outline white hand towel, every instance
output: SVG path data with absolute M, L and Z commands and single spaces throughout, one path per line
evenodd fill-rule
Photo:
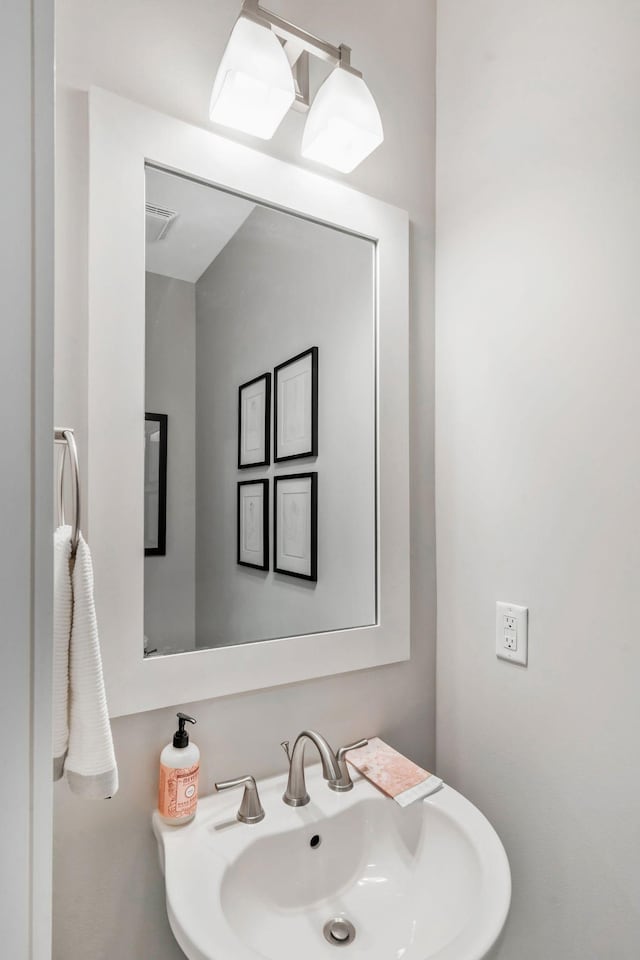
M 68 744 L 69 647 L 72 615 L 72 591 L 70 565 L 72 528 L 66 525 L 58 528 L 54 536 L 54 586 L 53 637 L 54 641 L 53 662 L 53 777 L 56 781 L 62 777 Z
M 70 638 L 67 642 L 68 664 L 68 691 L 67 710 L 69 730 L 69 743 L 64 768 L 71 790 L 79 796 L 94 799 L 112 797 L 118 789 L 118 774 L 102 673 L 102 661 L 93 594 L 93 569 L 89 548 L 81 534 L 70 576 L 72 602 Z M 62 729 L 62 697 L 56 692 L 55 705 L 56 719 L 60 713 L 59 725 Z M 65 590 L 60 590 L 60 634 L 62 634 Z M 63 682 L 62 654 L 57 672 L 62 686 Z M 67 526 L 69 542 L 71 532 Z
M 93 571 L 90 550 L 80 534 L 72 575 L 73 599 L 73 615 L 70 646 L 69 749 L 64 768 L 72 791 L 86 798 L 106 798 L 114 795 L 118 788 L 118 775 L 105 692 L 98 632 L 93 593 Z

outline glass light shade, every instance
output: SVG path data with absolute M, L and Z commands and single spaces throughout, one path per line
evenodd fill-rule
M 271 138 L 295 99 L 295 89 L 292 71 L 282 45 L 269 28 L 245 17 L 240 17 L 234 26 L 217 73 L 211 97 L 210 116 L 212 121 L 266 140 Z
M 317 93 L 309 112 L 304 131 L 301 153 L 304 157 L 326 165 L 345 173 L 351 172 L 383 142 L 384 136 L 380 115 L 373 97 L 363 79 L 350 71 L 336 67 L 324 82 Z

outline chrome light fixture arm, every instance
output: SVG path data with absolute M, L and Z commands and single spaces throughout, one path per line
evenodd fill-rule
M 292 66 L 304 51 L 334 66 L 339 66 L 361 77 L 363 75 L 351 66 L 351 48 L 343 44 L 336 46 L 306 31 L 276 14 L 261 7 L 258 0 L 244 0 L 241 16 L 246 16 L 270 27 L 273 32 L 285 43 L 285 48 L 291 46 L 298 54 L 291 60 Z

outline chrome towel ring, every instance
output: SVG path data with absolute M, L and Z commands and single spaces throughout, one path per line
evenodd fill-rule
M 64 476 L 67 457 L 71 471 L 71 481 L 73 513 L 71 551 L 72 557 L 75 556 L 79 540 L 81 512 L 81 497 L 77 448 L 72 428 L 56 428 L 54 432 L 54 439 L 56 444 L 64 444 L 65 448 L 59 461 L 58 480 L 58 511 L 59 521 L 61 525 L 65 523 L 64 500 Z

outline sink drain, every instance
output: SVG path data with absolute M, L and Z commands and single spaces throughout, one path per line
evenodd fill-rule
M 331 944 L 337 946 L 344 946 L 352 943 L 356 935 L 355 927 L 347 920 L 341 917 L 337 917 L 328 921 L 323 928 L 324 937 Z

